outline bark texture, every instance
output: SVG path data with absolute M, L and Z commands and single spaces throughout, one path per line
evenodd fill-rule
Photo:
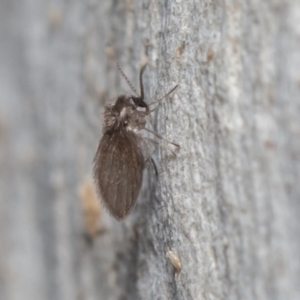
M 0 300 L 37 299 L 41 300 L 186 299 L 225 299 L 300 300 L 300 20 L 300 4 L 298 0 L 254 1 L 231 0 L 204 1 L 182 0 L 71 1 L 3 0 L 0 5 L 0 191 Z M 166 149 L 157 149 L 153 155 L 160 173 L 157 181 L 153 171 L 145 172 L 144 186 L 136 206 L 128 218 L 120 224 L 102 209 L 98 220 L 103 233 L 90 240 L 84 237 L 85 230 L 93 235 L 97 230 L 92 226 L 100 207 L 95 204 L 86 223 L 80 201 L 95 200 L 90 184 L 92 161 L 101 133 L 101 110 L 106 101 L 122 92 L 131 93 L 116 67 L 117 60 L 136 87 L 140 64 L 146 57 L 149 62 L 144 76 L 148 102 L 164 94 L 178 82 L 179 86 L 175 93 L 162 102 L 150 121 L 158 132 L 181 145 L 176 158 Z M 168 249 L 180 253 L 182 271 L 178 275 L 166 255 Z

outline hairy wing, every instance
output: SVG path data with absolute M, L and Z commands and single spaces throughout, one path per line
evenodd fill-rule
M 144 158 L 141 150 L 139 146 L 139 138 L 133 132 L 127 131 L 119 130 L 112 132 L 106 132 L 100 142 L 94 160 L 94 175 L 95 181 L 99 194 L 111 213 L 119 220 L 123 219 L 129 212 L 133 206 L 137 198 L 142 183 L 144 164 Z

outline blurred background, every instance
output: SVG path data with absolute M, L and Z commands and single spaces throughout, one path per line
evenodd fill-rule
M 300 299 L 300 117 L 300 3 L 296 0 L 265 3 L 254 1 L 180 1 L 128 0 L 124 1 L 96 0 L 83 1 L 71 0 L 42 1 L 0 0 L 0 296 L 0 300 L 147 299 Z M 163 102 L 152 120 L 155 130 L 182 145 L 176 159 L 158 149 L 154 155 L 160 174 L 158 181 L 147 171 L 137 206 L 123 223 L 115 221 L 97 200 L 92 181 L 92 161 L 101 134 L 103 105 L 111 98 L 121 93 L 131 93 L 115 66 L 118 60 L 132 83 L 137 87 L 140 64 L 147 57 L 148 64 L 144 79 L 149 102 L 179 83 L 179 87 L 172 100 Z M 182 271 L 177 275 L 165 254 L 170 247 L 181 254 Z
M 100 18 L 103 14 L 114 15 L 108 9 L 112 9 L 110 1 L 98 3 L 73 1 L 2 1 L 0 5 L 0 44 L 0 158 L 1 162 L 0 235 L 0 299 L 110 299 L 112 287 L 110 276 L 105 270 L 106 263 L 111 267 L 107 258 L 110 254 L 110 241 L 102 242 L 102 254 L 86 240 L 85 233 L 96 235 L 97 227 L 100 226 L 99 203 L 95 197 L 91 175 L 93 156 L 101 135 L 101 110 L 105 93 L 117 83 L 106 70 L 109 52 L 109 36 L 105 36 L 106 26 L 111 26 Z M 92 216 L 90 229 L 86 228 L 83 205 L 88 201 Z M 108 224 L 113 221 L 107 214 Z M 96 205 L 94 218 L 92 205 Z M 113 95 L 118 91 L 112 89 Z

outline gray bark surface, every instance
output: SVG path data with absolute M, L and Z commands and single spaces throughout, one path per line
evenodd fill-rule
M 298 0 L 270 1 L 195 1 L 191 0 L 165 1 L 143 0 L 109 1 L 19 1 L 3 0 L 0 5 L 0 229 L 0 300 L 39 300 L 188 299 L 249 299 L 300 300 L 300 7 Z M 180 86 L 171 96 L 161 102 L 151 121 L 155 130 L 181 146 L 175 157 L 165 148 L 156 149 L 153 155 L 159 170 L 159 179 L 155 179 L 153 168 L 145 172 L 144 185 L 136 205 L 125 222 L 117 222 L 103 208 L 98 219 L 103 233 L 88 241 L 84 236 L 84 217 L 80 201 L 81 188 L 92 175 L 92 161 L 101 133 L 103 105 L 111 98 L 121 93 L 132 93 L 116 67 L 117 60 L 136 87 L 140 65 L 146 57 L 149 61 L 144 78 L 148 102 L 163 95 L 178 82 Z M 166 255 L 168 248 L 180 253 L 182 270 L 178 275 Z

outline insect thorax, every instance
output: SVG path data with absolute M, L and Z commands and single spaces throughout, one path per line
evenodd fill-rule
M 149 114 L 149 110 L 147 105 L 143 101 L 143 106 L 137 106 L 134 100 L 135 98 L 131 96 L 127 96 L 121 95 L 123 96 L 119 96 L 113 104 L 106 104 L 104 112 L 104 131 L 111 130 L 116 130 L 120 129 L 131 130 L 136 132 L 139 131 L 145 127 L 146 123 L 145 117 Z

